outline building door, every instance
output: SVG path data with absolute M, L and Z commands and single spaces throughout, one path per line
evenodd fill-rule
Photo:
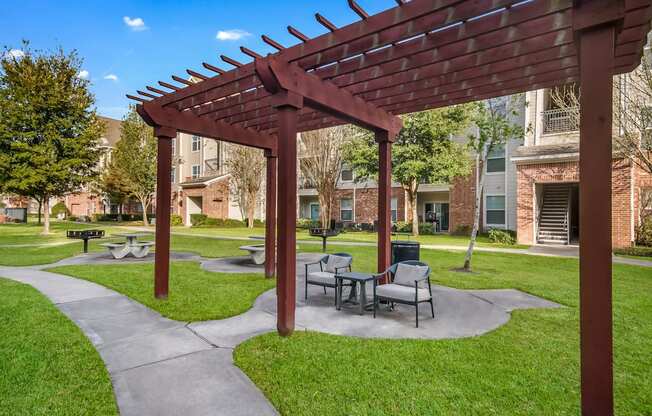
M 432 223 L 436 232 L 448 231 L 449 227 L 449 203 L 442 203 L 428 202 L 424 204 L 424 218 L 425 222 Z
M 437 205 L 441 206 L 440 207 L 441 219 L 441 231 L 448 231 L 449 229 L 449 203 L 442 203 Z
M 320 219 L 320 208 L 318 203 L 311 203 L 310 206 L 310 217 L 311 221 L 319 221 Z

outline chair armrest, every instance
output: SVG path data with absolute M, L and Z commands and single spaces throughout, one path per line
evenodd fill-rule
M 429 275 L 427 275 L 420 278 L 416 279 L 415 278 L 415 283 L 420 282 L 425 280 L 429 280 Z
M 376 281 L 381 278 L 386 276 L 388 274 L 385 272 L 382 273 L 374 274 L 371 275 L 373 276 L 375 281 Z

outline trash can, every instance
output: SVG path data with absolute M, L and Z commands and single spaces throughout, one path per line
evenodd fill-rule
M 415 241 L 404 241 L 396 240 L 391 242 L 391 263 L 394 264 L 402 261 L 411 260 L 420 260 L 420 243 Z

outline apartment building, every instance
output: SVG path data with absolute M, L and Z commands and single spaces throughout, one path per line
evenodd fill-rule
M 580 153 L 577 108 L 557 105 L 552 98 L 552 90 L 545 89 L 528 92 L 525 97 L 528 104 L 525 114 L 525 125 L 529 126 L 523 145 L 514 150 L 510 158 L 517 172 L 517 222 L 518 242 L 524 244 L 577 244 L 579 240 L 579 157 Z M 635 228 L 640 220 L 640 202 L 652 189 L 652 178 L 628 159 L 614 150 L 612 165 L 612 239 L 614 248 L 630 246 L 635 240 Z M 618 126 L 614 126 L 614 134 L 619 134 Z M 625 82 L 620 77 L 616 82 Z
M 90 191 L 86 189 L 78 193 L 66 195 L 63 200 L 71 215 L 77 217 L 92 217 L 93 214 L 108 213 L 118 213 L 118 206 L 102 199 Z M 106 168 L 111 159 L 112 152 L 121 136 L 121 121 L 106 117 L 100 116 L 99 119 L 105 123 L 106 128 L 99 141 L 99 147 L 103 150 L 96 169 L 100 172 Z M 140 204 L 130 203 L 125 211 L 130 213 L 133 212 L 142 211 Z
M 194 214 L 204 214 L 212 218 L 242 220 L 244 215 L 230 185 L 230 176 L 225 166 L 225 160 L 228 154 L 226 150 L 228 144 L 221 141 L 183 133 L 179 133 L 173 143 L 172 169 L 171 173 L 172 187 L 172 213 L 180 215 L 185 225 L 191 225 L 190 216 Z M 258 198 L 255 214 L 255 219 L 264 219 L 264 199 L 262 191 Z M 264 190 L 264 183 L 260 189 Z

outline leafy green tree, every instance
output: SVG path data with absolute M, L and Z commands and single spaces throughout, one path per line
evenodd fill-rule
M 124 204 L 130 196 L 130 190 L 121 170 L 116 167 L 115 161 L 112 158 L 107 164 L 94 187 L 95 193 L 110 204 L 114 203 L 118 205 L 118 220 L 122 222 L 122 208 Z
M 156 171 L 157 149 L 157 140 L 153 133 L 153 129 L 144 122 L 138 114 L 134 106 L 132 106 L 122 122 L 121 138 L 116 145 L 112 158 L 112 167 L 116 188 L 127 192 L 140 201 L 143 212 L 143 225 L 148 226 L 147 212 L 155 192 L 157 175 Z
M 486 166 L 488 155 L 504 146 L 509 139 L 523 137 L 524 129 L 513 120 L 518 114 L 518 109 L 522 108 L 523 94 L 514 96 L 489 99 L 477 104 L 477 110 L 474 114 L 473 121 L 478 128 L 477 135 L 469 136 L 469 147 L 477 154 L 476 167 L 476 194 L 474 210 L 474 221 L 468 248 L 466 253 L 463 267 L 464 271 L 471 271 L 471 260 L 479 228 L 481 200 L 484 191 L 485 175 L 483 166 Z
M 52 52 L 33 51 L 25 41 L 22 56 L 4 52 L 0 58 L 0 192 L 8 192 L 42 201 L 44 214 L 44 234 L 49 233 L 50 219 L 49 200 L 78 190 L 96 176 L 95 168 L 100 156 L 98 141 L 104 128 L 93 108 L 94 98 L 89 89 L 89 82 L 78 77 L 82 63 L 75 51 L 67 54 L 61 49 Z
M 461 133 L 469 124 L 474 107 L 470 105 L 458 105 L 435 110 L 411 114 L 403 116 L 404 125 L 397 138 L 392 150 L 392 178 L 406 191 L 409 209 L 412 220 L 412 234 L 418 235 L 417 193 L 420 185 L 426 183 L 448 183 L 457 177 L 468 175 L 470 168 L 470 161 L 465 147 L 451 140 L 452 136 Z M 356 180 L 363 180 L 378 177 L 378 150 L 372 135 L 361 131 L 355 138 L 344 145 L 344 158 L 353 168 L 356 173 Z

